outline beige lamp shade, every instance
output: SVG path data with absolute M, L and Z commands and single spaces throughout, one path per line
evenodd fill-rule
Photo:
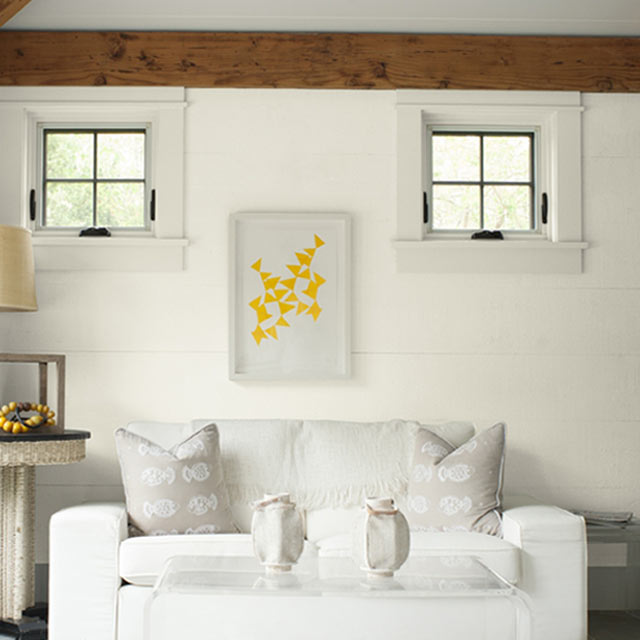
M 37 311 L 37 304 L 35 290 L 34 264 L 31 240 L 31 232 L 25 228 L 0 225 L 0 311 Z

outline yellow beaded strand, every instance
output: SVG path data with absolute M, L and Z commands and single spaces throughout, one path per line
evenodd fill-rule
M 0 408 L 0 427 L 4 431 L 16 434 L 21 433 L 25 433 L 42 425 L 51 426 L 55 425 L 55 413 L 46 405 L 34 403 L 9 402 Z M 24 419 L 20 414 L 20 412 L 35 412 L 35 415 Z

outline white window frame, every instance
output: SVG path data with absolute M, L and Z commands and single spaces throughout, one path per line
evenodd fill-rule
M 397 122 L 397 235 L 394 243 L 399 271 L 490 272 L 558 272 L 579 273 L 582 269 L 582 251 L 588 246 L 582 240 L 581 169 L 581 100 L 578 92 L 442 91 L 398 91 L 396 108 Z M 428 127 L 507 130 L 511 128 L 536 131 L 537 156 L 536 211 L 540 210 L 542 193 L 548 193 L 548 223 L 537 233 L 507 233 L 503 241 L 461 239 L 459 232 L 431 231 L 423 221 L 423 192 L 430 189 Z
M 131 88 L 125 87 L 56 88 L 52 87 L 4 88 L 0 94 L 0 106 L 5 109 L 21 111 L 24 129 L 22 149 L 15 152 L 20 153 L 22 170 L 20 224 L 32 230 L 36 270 L 177 271 L 184 269 L 184 250 L 188 243 L 184 235 L 184 112 L 186 105 L 184 87 Z M 114 126 L 144 123 L 150 130 L 150 188 L 156 189 L 156 220 L 148 230 L 120 230 L 111 237 L 78 237 L 78 230 L 37 228 L 30 214 L 30 193 L 33 188 L 38 194 L 39 164 L 39 126 L 52 123 L 60 125 Z

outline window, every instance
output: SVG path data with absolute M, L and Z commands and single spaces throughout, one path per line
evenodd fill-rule
M 185 248 L 188 244 L 184 231 L 184 141 L 185 89 L 178 87 L 11 87 L 3 89 L 0 106 L 24 124 L 22 146 L 13 153 L 24 170 L 16 186 L 21 207 L 22 224 L 31 229 L 37 270 L 122 271 L 181 271 L 184 267 Z M 110 237 L 80 236 L 80 231 L 90 226 L 105 226 L 112 232 Z
M 399 271 L 538 273 L 580 273 L 582 269 L 582 252 L 587 246 L 582 240 L 581 182 L 581 115 L 580 94 L 573 92 L 460 91 L 425 91 L 397 90 L 396 121 L 397 234 L 394 243 Z M 500 230 L 499 238 L 477 233 L 484 230 Z
M 150 211 L 149 162 L 147 150 L 147 127 L 123 128 L 67 128 L 44 124 L 39 127 L 40 137 L 42 181 L 39 200 L 42 204 L 37 228 L 50 229 L 80 229 L 99 226 L 117 230 L 149 230 L 152 216 Z
M 432 208 L 431 231 L 476 231 L 486 229 L 506 231 L 530 232 L 536 230 L 537 220 L 534 209 L 535 183 L 534 179 L 535 153 L 535 140 L 533 132 L 458 131 L 430 129 L 427 134 L 431 139 L 431 179 L 430 183 Z

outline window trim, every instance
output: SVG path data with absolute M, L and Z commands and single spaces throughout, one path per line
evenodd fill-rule
M 4 87 L 0 99 L 0 107 L 20 112 L 23 125 L 21 147 L 15 151 L 20 154 L 21 180 L 18 197 L 20 201 L 20 224 L 31 229 L 37 270 L 125 271 L 152 272 L 180 271 L 185 268 L 184 255 L 188 241 L 184 236 L 184 112 L 187 105 L 184 87 Z M 131 123 L 150 122 L 152 127 L 152 181 L 157 191 L 156 220 L 151 231 L 123 231 L 110 238 L 78 237 L 78 231 L 35 230 L 30 219 L 30 190 L 36 188 L 37 150 L 37 122 L 79 123 Z
M 465 91 L 396 91 L 397 181 L 396 239 L 394 243 L 399 271 L 513 272 L 517 273 L 556 272 L 580 273 L 582 269 L 582 251 L 588 246 L 582 240 L 581 173 L 581 95 L 575 92 Z M 545 232 L 518 237 L 510 234 L 502 241 L 461 240 L 459 234 L 428 232 L 422 216 L 423 192 L 425 188 L 427 136 L 427 126 L 497 127 L 534 127 L 539 130 L 538 153 L 539 162 L 537 210 L 542 193 L 549 193 L 549 217 Z M 488 253 L 494 254 L 489 260 Z
M 94 136 L 94 144 L 96 144 L 96 136 L 101 133 L 145 133 L 145 158 L 144 177 L 140 179 L 100 179 L 96 174 L 97 148 L 94 148 L 94 176 L 90 179 L 78 179 L 77 182 L 85 182 L 93 184 L 93 218 L 91 226 L 98 226 L 97 215 L 97 185 L 101 182 L 142 182 L 144 186 L 144 227 L 121 227 L 109 226 L 112 235 L 131 234 L 148 236 L 153 234 L 153 222 L 150 215 L 151 193 L 153 189 L 152 174 L 153 155 L 152 140 L 152 125 L 148 122 L 107 124 L 103 122 L 97 123 L 84 122 L 80 124 L 52 122 L 37 122 L 36 210 L 33 228 L 34 232 L 55 232 L 61 235 L 75 234 L 87 227 L 77 226 L 70 227 L 50 226 L 44 224 L 45 218 L 46 190 L 45 191 L 46 136 L 48 132 L 74 133 L 91 132 Z M 62 181 L 66 179 L 50 179 L 51 182 Z

